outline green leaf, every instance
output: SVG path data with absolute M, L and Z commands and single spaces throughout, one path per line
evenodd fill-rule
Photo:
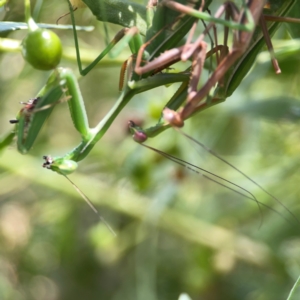
M 130 28 L 136 26 L 139 30 L 141 34 L 145 35 L 147 27 L 146 16 L 146 6 L 135 3 L 130 2 L 123 0 L 113 0 L 115 1 L 107 0 L 83 0 L 93 13 L 99 21 L 108 22 L 120 25 L 124 27 Z
M 19 22 L 0 22 L 0 32 L 9 32 L 11 31 L 28 29 L 28 27 L 27 23 Z M 72 30 L 72 25 L 63 25 L 49 24 L 45 24 L 41 23 L 37 25 L 41 28 L 54 29 L 62 29 L 67 30 L 65 29 Z M 76 29 L 79 30 L 87 31 L 91 31 L 95 28 L 92 26 L 76 26 Z
M 300 38 L 300 24 L 288 23 L 286 23 L 287 26 L 292 37 L 293 38 Z M 299 1 L 295 1 L 293 8 L 288 15 L 289 17 L 296 18 L 300 19 L 300 3 Z

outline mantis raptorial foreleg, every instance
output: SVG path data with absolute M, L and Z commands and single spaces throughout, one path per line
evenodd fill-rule
M 141 82 L 132 82 L 122 93 L 116 103 L 108 113 L 105 118 L 98 123 L 94 128 L 89 128 L 88 120 L 83 99 L 78 84 L 77 79 L 71 70 L 60 68 L 53 72 L 50 76 L 47 84 L 40 92 L 37 96 L 39 100 L 25 110 L 21 110 L 17 117 L 16 131 L 18 148 L 21 153 L 27 153 L 32 146 L 42 125 L 53 109 L 53 103 L 57 103 L 64 92 L 68 100 L 68 104 L 73 122 L 76 129 L 81 135 L 82 141 L 77 147 L 63 157 L 53 159 L 52 169 L 60 173 L 70 173 L 74 171 L 75 167 L 66 171 L 64 166 L 60 172 L 60 165 L 63 165 L 65 160 L 70 160 L 77 162 L 81 160 L 88 154 L 98 141 L 104 134 L 117 116 L 134 95 L 153 88 L 153 87 L 177 82 L 188 81 L 188 74 L 158 74 L 154 77 L 146 79 Z M 49 109 L 42 109 L 47 105 Z
M 67 178 L 77 190 L 79 190 L 67 176 L 76 170 L 77 166 L 77 162 L 83 159 L 87 155 L 97 142 L 104 134 L 116 117 L 122 110 L 123 108 L 134 95 L 152 88 L 156 86 L 177 82 L 188 81 L 188 75 L 175 76 L 171 74 L 159 74 L 154 78 L 148 78 L 142 82 L 132 83 L 130 88 L 126 88 L 122 93 L 119 99 L 106 116 L 96 127 L 90 128 L 88 122 L 83 99 L 79 89 L 77 79 L 71 70 L 61 68 L 54 71 L 50 76 L 47 84 L 41 91 L 36 99 L 27 103 L 17 116 L 17 121 L 11 122 L 16 124 L 16 131 L 18 148 L 21 153 L 25 153 L 29 151 L 43 123 L 50 113 L 53 108 L 53 104 L 58 102 L 63 93 L 66 95 L 72 119 L 75 127 L 81 136 L 82 142 L 72 151 L 61 157 L 44 156 L 45 161 L 43 167 L 47 168 L 60 174 Z M 1 141 L 0 149 L 12 140 L 13 134 L 11 133 Z M 86 196 L 80 191 L 83 198 L 94 211 L 97 211 Z M 97 213 L 102 221 L 104 219 Z M 106 224 L 111 231 L 113 232 L 111 228 Z

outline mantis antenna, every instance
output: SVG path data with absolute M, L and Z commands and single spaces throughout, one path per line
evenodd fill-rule
M 67 175 L 68 174 L 72 173 L 77 167 L 77 163 L 71 160 L 67 160 L 67 159 L 64 160 L 59 163 L 59 167 L 55 167 L 55 160 L 50 156 L 42 156 L 45 161 L 43 165 L 44 168 L 51 169 L 64 176 L 71 184 L 74 188 L 79 194 L 86 202 L 89 206 L 95 213 L 113 235 L 114 236 L 116 236 L 116 233 L 104 218 L 98 211 L 89 199 L 78 187 Z
M 95 213 L 99 218 L 101 221 L 108 229 L 112 234 L 112 235 L 116 237 L 117 235 L 115 232 L 105 219 L 101 215 L 92 203 L 88 198 L 78 187 L 67 175 L 63 175 L 72 185 L 78 193 L 79 193 L 89 206 Z

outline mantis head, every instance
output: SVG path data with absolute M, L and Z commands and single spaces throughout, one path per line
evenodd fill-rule
M 52 158 L 52 157 L 48 155 L 49 156 L 43 156 L 43 159 L 46 161 L 43 163 L 43 167 L 51 170 L 65 176 L 70 174 L 74 172 L 77 169 L 78 165 L 75 161 L 62 158 Z
M 134 135 L 132 136 L 134 140 L 134 141 L 138 143 L 142 143 L 147 140 L 148 137 L 147 136 L 145 132 L 132 121 L 130 120 L 128 123 L 129 128 L 130 132 Z

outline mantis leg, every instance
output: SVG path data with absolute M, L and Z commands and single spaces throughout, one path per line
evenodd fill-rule
M 75 165 L 71 162 L 77 162 L 85 158 L 92 149 L 105 133 L 117 116 L 132 98 L 134 96 L 139 93 L 146 91 L 158 86 L 179 82 L 187 82 L 189 77 L 188 74 L 158 74 L 156 75 L 141 81 L 132 81 L 128 83 L 115 104 L 102 120 L 93 128 L 89 127 L 83 100 L 74 74 L 69 69 L 61 69 L 59 72 L 59 77 L 61 84 L 60 89 L 66 90 L 65 94 L 71 99 L 68 102 L 72 118 L 74 125 L 82 138 L 82 142 L 75 148 L 64 156 L 52 158 L 47 157 L 47 161 L 43 166 L 64 175 L 69 174 L 75 170 Z
M 206 19 L 216 23 L 221 14 L 226 11 L 227 16 L 231 16 L 237 22 L 232 22 L 224 20 L 223 24 L 226 25 L 225 30 L 225 40 L 227 40 L 226 36 L 228 35 L 228 27 L 238 29 L 235 33 L 234 42 L 232 49 L 227 56 L 223 58 L 218 67 L 200 91 L 189 95 L 188 103 L 182 112 L 182 120 L 188 117 L 198 110 L 192 107 L 200 102 L 209 92 L 213 86 L 221 81 L 227 72 L 238 60 L 246 51 L 250 42 L 253 32 L 254 25 L 257 24 L 262 12 L 263 7 L 263 3 L 252 4 L 247 7 L 245 6 L 243 12 L 239 13 L 236 7 L 233 3 L 229 2 L 219 9 L 214 18 Z M 138 65 L 135 70 L 137 73 L 142 74 L 149 72 L 160 66 L 166 67 L 179 60 L 179 53 L 181 53 L 181 59 L 185 60 L 196 52 L 203 41 L 204 32 L 194 44 L 187 44 L 184 49 L 176 48 L 170 50 L 161 56 L 142 67 Z M 173 1 L 163 1 L 164 4 L 169 7 L 191 15 L 201 17 L 201 12 L 192 9 Z M 200 73 L 195 71 L 195 74 L 191 90 L 195 90 L 196 83 L 195 82 Z M 219 94 L 217 97 L 217 101 L 212 102 L 218 102 L 221 98 Z M 227 97 L 226 88 L 223 98 Z M 206 30 L 207 32 L 211 26 L 212 28 L 212 22 Z M 203 105 L 200 105 L 199 109 L 203 109 Z M 204 13 L 204 18 L 208 17 Z M 231 77 L 228 81 L 231 82 Z
M 115 47 L 117 43 L 123 39 L 123 42 L 116 51 L 112 53 L 112 57 L 117 56 L 124 47 L 125 47 L 128 43 L 132 51 L 137 52 L 142 43 L 141 38 L 138 33 L 138 31 L 135 27 L 131 28 L 124 28 L 117 33 L 113 39 L 107 46 L 95 59 L 91 64 L 84 68 L 82 66 L 80 55 L 79 44 L 75 24 L 74 10 L 72 5 L 70 1 L 68 0 L 73 29 L 74 41 L 75 43 L 77 62 L 80 74 L 84 76 L 90 72 L 102 59 L 104 57 Z
M 191 87 L 192 85 L 191 91 L 195 91 L 201 72 L 204 59 L 203 51 L 206 47 L 204 41 L 203 42 L 204 37 L 214 25 L 213 21 L 235 29 L 244 30 L 250 33 L 256 23 L 253 20 L 251 13 L 249 13 L 249 8 L 245 9 L 245 15 L 247 15 L 247 22 L 236 22 L 220 19 L 220 17 L 225 11 L 228 12 L 229 8 L 234 16 L 233 19 L 237 19 L 235 15 L 237 10 L 236 6 L 232 2 L 222 5 L 214 17 L 211 17 L 210 15 L 183 5 L 179 3 L 171 1 L 163 1 L 163 4 L 175 10 L 192 15 L 193 17 L 202 18 L 211 21 L 203 33 L 194 44 L 186 43 L 184 47 L 174 48 L 167 51 L 152 61 L 141 67 L 141 52 L 148 46 L 148 42 L 142 46 L 139 52 L 135 68 L 135 72 L 139 74 L 144 74 L 154 70 L 161 70 L 180 60 L 186 60 L 193 55 L 194 59 L 193 66 L 194 71 L 192 74 Z M 196 61 L 201 57 L 200 67 L 196 66 L 200 63 Z M 194 97 L 194 92 L 190 94 L 190 98 Z M 229 30 L 226 26 L 225 30 Z M 198 52 L 200 48 L 201 52 Z M 196 55 L 202 53 L 202 55 Z M 201 11 L 202 6 L 200 6 Z
M 230 52 L 220 63 L 217 68 L 210 77 L 201 89 L 191 98 L 183 109 L 180 113 L 181 120 L 184 120 L 194 113 L 198 104 L 209 92 L 214 85 L 222 79 L 224 75 L 229 69 L 242 55 L 247 49 L 250 43 L 253 32 L 240 31 L 235 33 L 233 46 Z M 254 24 L 257 24 L 262 10 L 264 5 L 261 1 L 252 1 L 249 8 L 252 13 Z M 241 20 L 245 19 L 244 18 L 244 12 L 240 16 Z

